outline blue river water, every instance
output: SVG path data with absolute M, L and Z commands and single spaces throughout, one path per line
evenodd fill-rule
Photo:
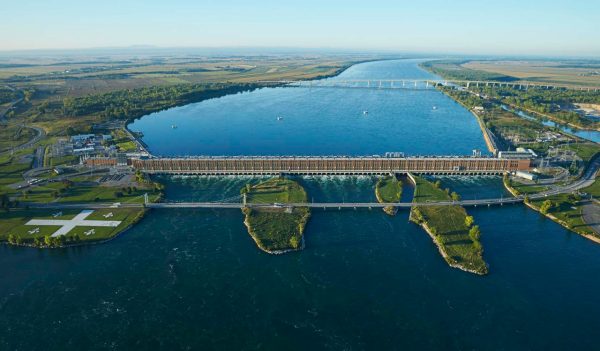
M 246 232 L 240 210 L 158 210 L 150 212 L 140 223 L 111 242 L 100 245 L 66 249 L 46 250 L 0 246 L 0 349 L 5 350 L 191 350 L 253 349 L 276 350 L 339 349 L 508 350 L 598 349 L 596 333 L 600 324 L 600 247 L 519 204 L 493 208 L 481 207 L 467 209 L 481 228 L 484 257 L 490 266 L 490 275 L 480 277 L 448 267 L 427 234 L 409 221 L 406 210 L 391 218 L 379 210 L 314 210 L 306 229 L 306 249 L 300 252 L 276 256 L 260 252 Z M 244 185 L 261 179 L 242 177 L 162 177 L 168 200 L 213 200 L 235 196 Z M 375 177 L 304 177 L 298 178 L 314 201 L 374 200 Z M 500 177 L 442 177 L 443 186 L 457 191 L 465 198 L 506 196 Z M 364 64 L 380 75 L 399 66 L 406 76 L 423 73 L 411 63 L 394 61 Z M 423 147 L 399 140 L 404 152 L 446 152 L 442 145 L 425 138 Z M 167 154 L 189 152 L 209 153 L 199 142 L 188 150 L 155 145 L 148 139 L 151 149 Z M 480 134 L 474 141 L 459 137 L 459 146 L 446 145 L 454 151 L 468 150 L 482 143 Z M 437 106 L 452 106 L 430 92 L 406 92 L 416 99 L 436 99 Z M 431 127 L 424 123 L 414 132 L 425 135 Z M 406 184 L 402 197 L 410 199 L 412 188 Z M 444 130 L 453 139 L 456 122 Z M 366 70 L 361 64 L 347 72 Z M 431 103 L 422 103 L 428 116 Z M 365 153 L 378 152 L 365 144 Z M 426 119 L 418 113 L 410 118 Z M 480 133 L 475 124 L 472 133 Z
M 514 112 L 519 116 L 526 119 L 539 122 L 546 126 L 558 128 L 563 131 L 587 140 L 595 142 L 600 144 L 600 132 L 593 130 L 587 130 L 577 129 L 548 120 L 542 120 L 528 114 L 522 111 L 518 110 L 513 110 L 506 106 L 502 106 L 503 109 Z
M 472 149 L 487 150 L 477 123 L 472 114 L 455 102 L 436 90 L 384 89 L 288 88 L 267 88 L 205 101 L 151 114 L 131 123 L 130 129 L 143 132 L 143 139 L 149 146 L 152 153 L 160 155 L 371 155 L 389 152 L 404 152 L 408 154 L 471 154 Z M 347 79 L 434 78 L 431 74 L 418 68 L 415 60 L 364 63 L 353 66 L 334 79 L 341 80 Z

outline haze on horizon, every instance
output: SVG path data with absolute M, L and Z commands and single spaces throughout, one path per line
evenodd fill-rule
M 89 2 L 74 0 L 24 0 L 3 5 L 3 20 L 0 24 L 1 51 L 13 51 L 39 49 L 75 49 L 145 45 L 162 47 L 283 47 L 401 51 L 458 54 L 583 56 L 600 56 L 600 22 L 596 19 L 600 10 L 600 3 L 587 0 L 534 0 L 526 2 L 517 0 L 502 1 L 470 0 L 451 2 L 442 0 L 410 1 L 373 0 L 369 1 L 345 0 L 319 1 L 315 0 L 285 1 L 266 0 L 251 2 L 239 0 L 205 1 L 173 0 L 168 2 L 155 0 L 139 1 L 108 0 Z

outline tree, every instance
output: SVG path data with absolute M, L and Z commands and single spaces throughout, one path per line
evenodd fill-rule
M 16 243 L 16 236 L 13 234 L 9 234 L 8 237 L 8 242 L 12 244 Z
M 51 236 L 47 235 L 45 235 L 44 238 L 44 244 L 49 247 L 52 246 L 53 241 Z
M 461 198 L 459 194 L 455 192 L 452 192 L 451 195 L 452 200 L 455 201 L 460 201 Z
M 469 227 L 469 228 L 474 224 L 474 220 L 473 216 L 466 216 L 465 219 L 465 226 Z
M 440 189 L 441 185 L 441 181 L 439 180 L 437 180 L 434 184 L 434 186 L 435 188 Z
M 299 237 L 297 236 L 292 236 L 290 239 L 290 244 L 293 249 L 298 249 L 300 246 L 300 242 L 301 242 Z
M 41 242 L 39 238 L 37 237 L 35 237 L 33 243 L 35 244 L 33 245 L 37 247 L 41 246 L 42 243 Z
M 481 233 L 478 225 L 476 225 L 472 227 L 471 228 L 469 231 L 469 236 L 473 242 L 478 242 L 481 235 Z
M 0 207 L 7 209 L 9 207 L 10 201 L 10 200 L 7 194 L 5 193 L 4 193 L 0 195 Z
M 412 214 L 417 223 L 420 223 L 424 221 L 423 215 L 419 208 L 415 208 L 412 210 Z
M 540 212 L 543 214 L 547 214 L 554 206 L 553 202 L 550 200 L 545 200 L 540 207 Z

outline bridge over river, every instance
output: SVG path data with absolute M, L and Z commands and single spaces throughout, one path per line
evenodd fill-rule
M 433 79 L 321 79 L 323 80 L 305 81 L 289 80 L 267 81 L 258 81 L 257 83 L 295 87 L 344 88 L 369 88 L 392 89 L 425 89 L 434 88 L 438 86 L 457 87 L 508 87 L 521 90 L 527 90 L 531 88 L 546 89 L 562 89 L 575 90 L 596 91 L 600 90 L 600 87 L 594 86 L 586 87 L 563 84 L 538 82 L 520 81 L 497 81 L 475 80 L 455 80 Z
M 189 208 L 207 208 L 240 209 L 245 207 L 258 208 L 278 208 L 293 207 L 328 208 L 347 209 L 388 207 L 409 208 L 416 206 L 446 206 L 450 205 L 473 206 L 488 206 L 521 203 L 526 200 L 524 196 L 492 198 L 486 199 L 474 199 L 455 201 L 437 201 L 417 203 L 409 202 L 386 203 L 370 202 L 335 202 L 287 203 L 283 204 L 271 203 L 251 203 L 246 204 L 241 200 L 243 196 L 239 195 L 228 199 L 210 202 L 165 202 L 151 203 L 146 201 L 142 203 L 51 203 L 44 204 L 34 203 L 25 204 L 31 208 L 64 209 L 72 208 L 83 209 L 118 208 L 124 207 L 166 209 Z M 555 186 L 543 192 L 529 195 L 529 199 L 542 199 L 548 196 L 567 193 L 572 193 L 593 184 L 600 165 L 600 156 L 593 159 L 581 177 L 577 180 L 568 184 Z

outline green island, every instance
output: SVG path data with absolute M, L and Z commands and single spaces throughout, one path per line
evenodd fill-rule
M 410 220 L 420 225 L 431 237 L 438 248 L 440 253 L 450 266 L 469 272 L 481 275 L 488 274 L 488 267 L 483 258 L 483 250 L 480 240 L 480 229 L 474 222 L 473 217 L 468 215 L 465 209 L 460 205 L 438 206 L 417 206 L 411 209 Z M 441 184 L 438 180 L 434 183 L 418 176 L 408 175 L 415 184 L 414 203 L 423 203 L 433 201 L 441 201 L 456 200 L 460 197 L 455 193 L 451 193 L 449 189 L 440 189 Z
M 246 204 L 259 204 L 264 203 L 280 205 L 276 207 L 262 208 L 247 206 L 242 209 L 245 216 L 244 223 L 248 229 L 249 233 L 259 248 L 264 251 L 271 254 L 280 254 L 300 250 L 304 247 L 304 229 L 310 216 L 310 211 L 308 207 L 286 207 L 285 203 L 307 203 L 307 195 L 303 187 L 296 181 L 285 178 L 273 178 L 255 185 L 248 184 L 240 191 L 245 197 Z
M 386 177 L 379 179 L 376 184 L 376 188 L 375 192 L 378 202 L 383 203 L 390 203 L 399 202 L 401 198 L 402 192 L 402 182 L 394 176 L 386 176 Z M 392 216 L 397 213 L 397 207 L 389 206 L 383 208 L 384 212 Z

